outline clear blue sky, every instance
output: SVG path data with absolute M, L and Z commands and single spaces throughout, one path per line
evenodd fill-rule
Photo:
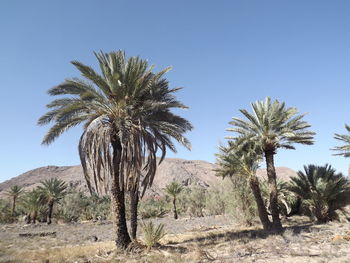
M 0 182 L 36 167 L 50 165 L 74 165 L 79 163 L 77 148 L 81 128 L 74 129 L 62 136 L 50 146 L 41 146 L 41 140 L 48 128 L 36 126 L 37 119 L 46 111 L 45 106 L 51 99 L 45 91 L 67 78 L 79 75 L 69 61 L 78 60 L 88 65 L 97 66 L 92 51 L 109 51 L 124 49 L 128 55 L 138 55 L 147 59 L 159 69 L 171 65 L 174 69 L 167 75 L 172 87 L 181 86 L 186 87 L 177 96 L 191 108 L 182 114 L 191 121 L 195 128 L 188 136 L 194 149 L 190 152 L 180 147 L 177 155 L 169 153 L 168 157 L 214 161 L 218 143 L 231 134 L 225 131 L 231 118 L 240 115 L 238 109 L 250 107 L 250 103 L 268 96 L 286 102 L 287 106 L 295 106 L 302 112 L 308 112 L 307 119 L 317 133 L 315 146 L 298 146 L 295 151 L 280 150 L 276 157 L 276 166 L 287 166 L 296 170 L 301 169 L 303 164 L 314 163 L 318 164 L 331 163 L 340 171 L 346 172 L 350 159 L 334 157 L 329 149 L 339 144 L 333 137 L 334 132 L 345 133 L 344 124 L 350 122 L 349 110 L 350 92 L 350 1 L 297 0 L 281 1 L 242 0 L 238 1 L 163 1 L 120 1 L 116 0 L 32 1 L 3 0 L 0 4 L 0 80 L 1 96 L 0 111 L 1 117 L 0 142 Z

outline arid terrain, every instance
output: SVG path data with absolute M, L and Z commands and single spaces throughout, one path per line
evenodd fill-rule
M 198 218 L 181 218 L 177 220 L 170 218 L 154 219 L 155 222 L 165 224 L 167 235 L 161 240 L 161 244 L 150 251 L 143 249 L 135 249 L 132 253 L 120 252 L 114 250 L 112 227 L 111 221 L 68 224 L 57 224 L 49 226 L 44 224 L 30 225 L 19 224 L 9 225 L 1 225 L 0 230 L 0 262 L 306 262 L 350 262 L 350 223 L 330 223 L 323 225 L 312 224 L 306 217 L 293 217 L 284 220 L 285 232 L 277 235 L 265 232 L 256 227 L 245 227 L 234 224 L 230 216 L 213 216 Z M 43 237 L 38 236 L 26 237 L 19 236 L 25 234 L 51 233 L 52 235 Z M 142 243 L 142 235 L 139 233 L 139 238 Z
M 171 213 L 167 213 L 164 218 L 148 219 L 157 224 L 163 224 L 166 234 L 161 240 L 159 245 L 148 251 L 143 245 L 143 234 L 139 227 L 138 237 L 139 243 L 133 246 L 132 251 L 124 252 L 115 250 L 112 222 L 107 220 L 97 221 L 81 221 L 73 223 L 64 223 L 56 220 L 51 226 L 44 223 L 31 224 L 19 223 L 0 225 L 0 262 L 46 262 L 67 262 L 71 263 L 106 262 L 255 262 L 350 262 L 350 225 L 347 218 L 342 218 L 342 222 L 333 222 L 326 224 L 318 225 L 310 221 L 308 217 L 296 216 L 283 218 L 284 233 L 278 234 L 262 231 L 259 222 L 249 227 L 238 224 L 233 217 L 228 215 L 196 217 L 190 217 L 183 215 L 177 220 L 172 218 Z M 166 159 L 163 164 L 159 167 L 153 187 L 148 191 L 149 195 L 158 196 L 163 195 L 165 186 L 175 178 L 185 186 L 199 185 L 205 188 L 215 186 L 221 179 L 215 176 L 215 165 L 204 161 L 189 161 L 178 159 Z M 10 187 L 17 184 L 30 189 L 36 187 L 43 179 L 57 177 L 69 183 L 76 184 L 83 190 L 87 190 L 80 166 L 63 167 L 49 166 L 32 170 L 19 176 L 0 184 L 0 195 Z M 278 177 L 286 180 L 295 174 L 294 170 L 280 166 L 277 170 Z M 258 176 L 264 176 L 265 170 L 259 169 Z
M 195 185 L 199 185 L 206 188 L 207 187 L 217 185 L 221 178 L 215 177 L 215 171 L 216 165 L 205 161 L 193 160 L 188 160 L 173 158 L 167 158 L 159 165 L 152 187 L 146 191 L 146 196 L 157 196 L 164 195 L 164 189 L 166 185 L 175 180 L 186 186 Z M 87 188 L 81 166 L 49 166 L 37 168 L 24 173 L 16 177 L 10 179 L 4 182 L 0 183 L 0 197 L 12 186 L 17 185 L 25 187 L 26 190 L 32 189 L 39 185 L 41 181 L 56 177 L 63 180 L 69 184 L 77 185 L 82 190 L 87 191 Z M 285 167 L 276 167 L 276 171 L 279 178 L 283 180 L 288 180 L 289 177 L 296 175 L 296 172 L 289 168 Z M 257 173 L 260 176 L 266 176 L 266 169 L 259 169 Z

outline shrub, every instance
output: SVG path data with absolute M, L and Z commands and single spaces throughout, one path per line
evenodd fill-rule
M 252 225 L 257 218 L 258 215 L 256 203 L 248 181 L 245 176 L 234 176 L 230 178 L 232 184 L 231 199 L 230 197 L 231 203 L 228 207 L 229 209 L 229 213 L 234 217 L 235 221 L 247 225 Z
M 0 222 L 1 224 L 12 223 L 15 221 L 15 217 L 12 215 L 11 204 L 8 202 L 4 200 L 0 199 Z
M 206 201 L 206 191 L 203 187 L 197 186 L 193 186 L 190 188 L 185 188 L 179 196 L 178 200 L 179 208 L 179 212 L 187 213 L 191 216 L 198 217 L 202 217 L 204 216 L 204 212 Z
M 154 198 L 150 198 L 145 200 L 141 200 L 139 204 L 140 205 L 139 212 L 140 215 L 142 219 L 153 218 L 162 217 L 167 213 L 169 212 L 169 208 L 167 203 L 165 199 L 161 198 L 161 199 Z
M 64 221 L 65 222 L 76 222 L 80 220 L 82 220 L 81 216 L 85 217 L 87 216 L 83 214 L 87 209 L 89 202 L 87 197 L 83 192 L 77 191 L 70 191 L 70 193 L 65 196 L 58 205 L 57 207 L 57 211 L 54 216 Z
M 302 199 L 303 205 L 310 211 L 311 215 L 315 217 L 320 224 L 326 222 L 339 218 L 335 210 L 342 210 L 346 205 L 350 204 L 350 182 L 340 173 L 336 173 L 334 168 L 327 164 L 323 166 L 309 165 L 304 167 L 304 171 L 299 171 L 297 177 L 292 177 L 289 189 Z
M 155 245 L 165 236 L 164 225 L 162 224 L 155 226 L 152 221 L 150 221 L 146 223 L 144 222 L 141 223 L 141 227 L 145 244 L 149 250 Z
M 214 215 L 233 214 L 234 202 L 238 201 L 234 199 L 234 193 L 235 189 L 232 184 L 229 178 L 224 178 L 219 184 L 214 187 L 210 187 L 206 194 L 205 210 L 205 214 L 210 215 Z
M 86 197 L 86 205 L 84 208 L 81 218 L 81 220 L 105 220 L 110 218 L 111 212 L 110 208 L 111 202 L 110 197 L 106 196 L 99 197 L 98 195 L 94 194 L 92 196 L 88 197 Z
M 207 215 L 221 215 L 225 214 L 226 211 L 228 206 L 228 198 L 232 198 L 228 196 L 227 188 L 226 190 L 222 187 L 219 188 L 211 189 L 210 188 L 206 195 L 205 204 L 205 211 Z

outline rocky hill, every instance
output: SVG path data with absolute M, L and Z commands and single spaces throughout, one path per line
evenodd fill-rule
M 187 160 L 171 158 L 166 158 L 158 168 L 157 171 L 152 188 L 147 191 L 146 195 L 156 196 L 164 194 L 163 190 L 168 183 L 175 180 L 178 181 L 187 186 L 195 185 L 199 185 L 206 188 L 213 186 L 219 183 L 221 179 L 215 176 L 214 168 L 215 170 L 216 165 L 205 161 L 193 160 Z M 81 166 L 47 166 L 31 170 L 0 184 L 0 196 L 12 186 L 17 185 L 24 186 L 28 191 L 41 183 L 39 182 L 50 178 L 57 177 L 65 181 L 69 184 L 73 184 L 82 190 L 87 191 L 87 188 Z M 284 167 L 277 167 L 276 169 L 278 177 L 284 180 L 288 180 L 289 177 L 296 175 L 294 170 Z M 266 176 L 266 173 L 265 169 L 258 169 L 258 176 Z

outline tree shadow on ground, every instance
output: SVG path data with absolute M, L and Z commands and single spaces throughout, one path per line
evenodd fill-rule
M 210 233 L 206 236 L 198 237 L 191 238 L 184 241 L 179 241 L 177 242 L 175 241 L 167 243 L 170 245 L 184 244 L 194 242 L 206 242 L 210 241 L 210 244 L 214 244 L 225 241 L 223 242 L 238 240 L 243 240 L 247 241 L 257 239 L 265 239 L 270 236 L 283 235 L 284 232 L 288 230 L 292 231 L 296 235 L 302 232 L 309 232 L 311 227 L 315 224 L 309 223 L 303 224 L 294 226 L 290 226 L 284 227 L 282 231 L 277 232 L 273 231 L 268 231 L 261 229 L 248 230 L 234 231 L 229 231 L 222 233 Z
M 169 252 L 186 253 L 189 251 L 188 248 L 181 246 L 173 246 L 169 244 L 170 245 L 166 244 L 168 245 L 162 245 L 158 247 L 159 249 L 168 251 Z M 178 243 L 177 244 L 173 243 L 171 244 L 177 245 Z

